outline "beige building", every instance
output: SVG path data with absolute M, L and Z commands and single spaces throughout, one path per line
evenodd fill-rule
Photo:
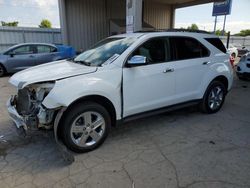
M 92 45 L 99 40 L 108 36 L 121 33 L 142 30 L 163 29 L 174 28 L 175 10 L 178 8 L 201 4 L 212 2 L 216 0 L 59 0 L 60 18 L 64 44 L 68 44 L 74 46 L 77 51 L 84 50 Z

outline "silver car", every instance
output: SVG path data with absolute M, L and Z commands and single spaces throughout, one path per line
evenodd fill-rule
M 26 43 L 22 44 L 16 45 L 10 48 L 1 54 L 0 55 L 0 77 L 7 73 L 14 73 L 27 68 L 49 62 L 63 59 L 70 58 L 75 56 L 75 51 L 72 47 L 61 45 L 57 45 L 41 43 Z

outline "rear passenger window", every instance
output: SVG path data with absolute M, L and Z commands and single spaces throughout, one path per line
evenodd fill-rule
M 171 37 L 170 40 L 170 44 L 173 49 L 173 55 L 175 60 L 181 60 L 197 58 L 205 57 L 209 56 L 209 52 L 208 49 L 203 46 L 198 40 L 188 37 Z
M 58 50 L 54 47 L 45 45 L 38 45 L 37 48 L 37 53 L 48 53 L 55 52 Z
M 206 40 L 215 47 L 221 51 L 221 52 L 226 53 L 227 51 L 224 45 L 220 39 L 218 38 L 205 38 L 205 40 Z

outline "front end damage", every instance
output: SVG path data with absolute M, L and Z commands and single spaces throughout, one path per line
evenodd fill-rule
M 54 129 L 55 138 L 56 142 L 60 147 L 59 147 L 63 154 L 64 159 L 70 163 L 74 161 L 74 157 L 73 156 L 60 141 L 57 134 L 57 129 L 61 118 L 66 108 L 60 107 L 62 108 L 50 109 L 46 108 L 42 103 L 43 101 L 55 85 L 55 82 L 48 82 L 42 83 L 32 84 L 23 88 L 18 90 L 17 94 L 11 97 L 7 102 L 7 106 L 9 114 L 11 118 L 14 122 L 16 126 L 18 134 L 24 137 L 27 135 L 27 132 L 42 129 L 51 130 L 49 129 Z
M 28 130 L 38 130 L 39 128 L 50 129 L 53 127 L 53 120 L 55 113 L 58 109 L 47 109 L 41 104 L 44 99 L 48 94 L 52 88 L 53 88 L 54 84 L 53 82 L 47 82 L 49 83 L 37 84 L 33 84 L 22 89 L 18 89 L 17 95 L 13 96 L 8 100 L 7 105 L 10 116 L 12 118 L 16 125 L 18 129 L 23 129 L 26 133 L 27 131 Z

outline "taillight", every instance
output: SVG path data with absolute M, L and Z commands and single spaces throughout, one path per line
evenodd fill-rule
M 235 59 L 230 55 L 230 63 L 232 67 L 233 69 L 234 67 L 234 63 Z

